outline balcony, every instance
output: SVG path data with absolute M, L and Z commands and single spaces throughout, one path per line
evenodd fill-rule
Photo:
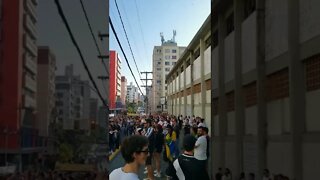
M 36 103 L 35 99 L 27 95 L 24 95 L 24 107 L 31 107 L 35 108 L 36 107 Z
M 32 1 L 34 0 L 25 0 L 25 8 L 26 10 L 34 21 L 37 21 L 36 10 L 34 3 Z
M 29 15 L 25 14 L 24 17 L 24 26 L 28 32 L 29 32 L 31 37 L 35 40 L 37 37 L 37 31 L 35 27 L 35 25 L 32 21 Z
M 34 80 L 30 77 L 26 75 L 24 77 L 24 86 L 28 89 L 34 92 L 38 91 L 37 90 L 37 84 L 35 80 Z
M 23 58 L 24 60 L 24 65 L 27 69 L 35 74 L 37 74 L 37 65 L 35 61 L 35 58 L 30 56 L 26 54 L 25 53 Z
M 28 36 L 30 35 L 24 34 L 23 38 L 24 46 L 31 55 L 35 57 L 37 56 L 37 47 L 30 37 Z

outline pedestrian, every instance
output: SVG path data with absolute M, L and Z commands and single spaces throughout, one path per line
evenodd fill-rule
M 196 159 L 193 155 L 194 148 L 195 146 L 196 138 L 190 135 L 186 135 L 183 140 L 183 146 L 184 152 L 173 162 L 173 166 L 170 166 L 169 170 L 168 171 L 168 176 L 169 176 L 173 179 L 198 180 L 209 180 L 209 176 L 203 164 L 203 163 Z
M 176 158 L 176 151 L 175 153 L 176 148 L 175 144 L 176 140 L 176 134 L 173 130 L 173 128 L 172 126 L 168 124 L 166 128 L 167 129 L 167 133 L 165 137 L 165 155 L 164 160 L 168 162 L 168 168 L 166 170 L 166 174 L 167 176 L 169 172 L 167 171 L 169 170 L 172 165 L 173 167 L 173 162 Z
M 156 177 L 161 177 L 161 171 L 160 173 L 161 166 L 161 162 L 160 158 L 162 151 L 164 142 L 164 138 L 162 126 L 159 123 L 156 127 L 155 132 L 155 148 L 154 157 L 156 165 L 156 173 L 153 175 Z
M 242 171 L 239 178 L 239 180 L 246 180 L 245 175 L 244 171 L 243 173 Z
M 249 179 L 247 180 L 255 180 L 255 174 L 253 173 L 249 173 Z
M 232 174 L 229 168 L 226 168 L 224 175 L 222 176 L 222 180 L 232 180 Z
M 124 140 L 121 147 L 121 152 L 122 156 L 124 159 L 126 164 L 124 166 L 117 169 L 113 170 L 109 176 L 109 180 L 139 180 L 138 175 L 139 168 L 145 164 L 149 150 L 148 149 L 148 139 L 144 136 L 137 135 L 133 135 L 124 139 Z
M 263 174 L 262 180 L 271 180 L 270 173 L 268 169 L 264 169 Z
M 153 154 L 155 143 L 155 139 L 154 130 L 152 126 L 152 122 L 151 119 L 147 119 L 144 125 L 145 125 L 146 132 L 145 135 L 148 138 L 149 144 L 148 146 L 149 152 L 146 162 L 146 166 L 147 168 L 145 172 L 143 173 L 147 174 L 147 177 L 149 177 L 145 179 L 154 179 L 152 164 L 152 160 Z
M 222 168 L 220 167 L 219 166 L 218 171 L 215 176 L 216 180 L 222 180 L 223 173 L 222 172 Z
M 203 126 L 199 127 L 198 128 L 198 138 L 195 144 L 194 155 L 195 158 L 199 160 L 206 166 L 207 162 L 207 141 L 204 129 L 206 127 L 201 127 Z

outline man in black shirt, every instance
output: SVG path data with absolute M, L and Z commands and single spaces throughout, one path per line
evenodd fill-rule
M 169 167 L 168 174 L 171 178 L 172 179 L 176 180 L 180 179 L 191 180 L 209 180 L 209 176 L 207 172 L 203 163 L 202 163 L 198 160 L 194 158 L 193 153 L 194 148 L 196 140 L 192 135 L 186 135 L 184 138 L 183 143 L 184 153 L 179 156 L 173 163 L 173 164 L 174 165 Z

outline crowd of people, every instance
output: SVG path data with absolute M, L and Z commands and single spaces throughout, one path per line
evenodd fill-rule
M 186 179 L 193 179 L 190 173 L 195 174 L 199 177 L 204 176 L 200 179 L 209 179 L 207 168 L 208 170 L 209 144 L 209 140 L 208 129 L 203 118 L 192 116 L 181 116 L 156 115 L 158 116 L 140 117 L 131 117 L 121 116 L 115 117 L 109 121 L 110 123 L 109 127 L 111 131 L 109 131 L 109 136 L 111 151 L 118 147 L 122 140 L 121 152 L 127 164 L 123 167 L 115 170 L 110 174 L 110 179 L 138 179 L 137 173 L 140 166 L 146 166 L 144 174 L 148 174 L 146 179 L 154 179 L 163 175 L 172 179 L 181 179 L 183 176 Z M 161 172 L 161 158 L 168 164 L 166 168 L 165 172 Z M 179 141 L 183 139 L 182 143 Z M 129 138 L 123 138 L 127 136 Z
M 124 166 L 114 170 L 109 176 L 110 180 L 126 179 L 131 180 L 135 180 L 139 179 L 138 174 L 140 167 L 145 167 L 146 180 L 152 180 L 158 177 L 166 177 L 175 180 L 181 179 L 190 180 L 199 179 L 204 180 L 209 179 L 208 162 L 210 155 L 210 141 L 209 130 L 203 118 L 192 116 L 182 116 L 156 115 L 158 116 L 140 117 L 134 117 L 118 116 L 110 120 L 110 127 L 109 135 L 110 143 L 111 151 L 118 147 L 122 141 L 121 153 L 126 163 Z M 228 168 L 219 168 L 211 179 L 220 180 L 230 180 L 234 179 L 245 180 L 249 180 L 262 179 L 257 177 L 251 172 L 247 174 L 243 172 L 235 177 L 232 176 L 232 171 Z M 264 169 L 262 180 L 288 180 L 289 178 L 281 174 L 277 174 L 272 177 L 268 169 Z M 165 168 L 165 172 L 161 172 L 161 159 L 168 163 Z

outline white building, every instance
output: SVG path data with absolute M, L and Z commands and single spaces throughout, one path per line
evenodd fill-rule
M 138 89 L 136 86 L 135 87 L 131 81 L 130 83 L 127 87 L 127 97 L 126 95 L 127 102 L 132 103 L 136 103 L 141 100 L 139 98 L 140 96 L 140 92 L 139 94 Z
M 75 76 L 73 73 L 73 65 L 66 66 L 65 75 L 61 76 L 56 76 L 56 95 L 57 99 L 56 104 L 58 112 L 59 120 L 62 121 L 64 129 L 74 129 L 89 130 L 90 126 L 90 121 L 89 117 L 90 109 L 90 89 L 88 81 L 82 81 L 79 76 Z
M 161 46 L 155 46 L 153 50 L 153 74 L 152 87 L 151 98 L 149 102 L 151 108 L 151 112 L 158 112 L 162 110 L 161 101 L 162 98 L 166 98 L 167 94 L 167 86 L 165 82 L 166 75 L 170 72 L 172 68 L 176 63 L 180 56 L 184 51 L 186 47 L 179 47 L 175 41 L 175 32 L 174 30 L 173 39 L 171 40 L 165 41 L 161 33 L 162 40 L 161 38 L 162 42 Z M 166 105 L 163 110 L 167 111 Z

